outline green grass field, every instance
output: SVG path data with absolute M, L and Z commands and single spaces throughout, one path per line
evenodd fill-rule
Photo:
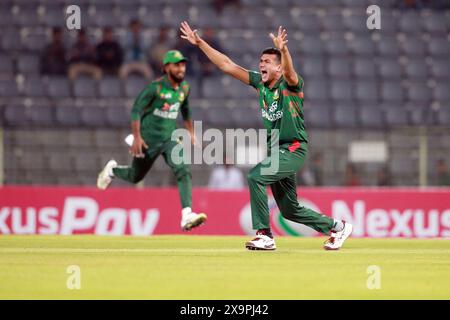
M 303 238 L 281 237 L 277 239 L 278 250 L 274 252 L 248 251 L 242 247 L 248 237 L 174 236 L 155 236 L 146 238 L 78 236 L 67 237 L 57 236 L 0 236 L 0 299 L 261 299 L 450 299 L 450 240 L 348 239 L 345 248 L 337 252 L 326 252 L 321 247 L 324 238 Z M 68 290 L 66 283 L 69 276 L 66 269 L 71 265 L 79 265 L 81 272 L 81 290 Z M 376 264 L 381 269 L 381 289 L 367 289 L 367 267 Z

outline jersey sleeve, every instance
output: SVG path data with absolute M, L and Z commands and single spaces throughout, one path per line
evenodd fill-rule
M 303 78 L 298 74 L 297 73 L 298 79 L 298 84 L 293 86 L 288 85 L 288 83 L 284 80 L 286 87 L 289 91 L 295 92 L 297 93 L 303 91 L 303 83 L 304 85 Z
M 249 71 L 249 85 L 255 88 L 256 89 L 262 80 L 261 74 L 255 71 Z
M 142 90 L 136 99 L 133 105 L 131 113 L 131 117 L 133 121 L 135 121 L 140 120 L 143 110 L 152 102 L 156 95 L 156 91 L 155 86 L 154 84 L 150 84 Z

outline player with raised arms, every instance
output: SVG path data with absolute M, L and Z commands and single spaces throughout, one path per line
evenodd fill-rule
M 271 154 L 271 158 L 278 156 L 278 168 L 265 173 L 269 157 L 254 167 L 248 175 L 248 181 L 250 192 L 253 229 L 257 230 L 255 238 L 245 244 L 246 248 L 253 250 L 276 250 L 276 245 L 271 231 L 267 192 L 266 187 L 270 186 L 277 204 L 284 218 L 310 227 L 319 232 L 330 236 L 324 243 L 325 250 L 337 250 L 341 248 L 344 242 L 350 235 L 352 231 L 352 225 L 344 221 L 336 220 L 305 207 L 300 206 L 297 199 L 295 174 L 302 166 L 306 157 L 308 148 L 308 136 L 306 132 L 303 113 L 303 80 L 294 69 L 293 62 L 287 46 L 287 31 L 280 26 L 277 35 L 270 34 L 275 47 L 266 49 L 262 53 L 259 60 L 259 72 L 247 70 L 233 62 L 230 58 L 213 48 L 199 36 L 197 30 L 192 30 L 187 22 L 183 22 L 180 27 L 181 37 L 199 48 L 219 69 L 244 83 L 253 87 L 258 91 L 259 97 L 260 109 L 265 127 L 268 131 L 268 141 L 272 141 L 271 132 L 278 133 L 278 155 Z M 272 144 L 268 142 L 268 148 L 270 153 Z

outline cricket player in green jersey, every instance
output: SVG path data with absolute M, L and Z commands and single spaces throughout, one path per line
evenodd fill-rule
M 196 30 L 192 30 L 187 22 L 183 22 L 180 29 L 182 33 L 181 37 L 197 47 L 221 70 L 248 85 L 252 86 L 258 91 L 260 107 L 264 125 L 268 132 L 268 141 L 272 141 L 271 133 L 278 139 L 278 149 L 271 150 L 272 144 L 267 145 L 271 156 L 251 169 L 248 175 L 248 181 L 250 192 L 253 229 L 257 230 L 256 237 L 244 245 L 250 250 L 275 250 L 276 246 L 271 232 L 267 192 L 266 188 L 270 186 L 274 197 L 283 217 L 289 220 L 309 226 L 317 231 L 330 236 L 324 244 L 325 250 L 339 250 L 352 231 L 352 225 L 340 220 L 335 220 L 305 207 L 300 206 L 297 200 L 295 174 L 303 164 L 307 154 L 308 146 L 308 138 L 305 127 L 303 112 L 303 79 L 296 73 L 287 45 L 287 32 L 281 26 L 278 31 L 278 35 L 270 34 L 275 47 L 264 50 L 260 58 L 259 67 L 259 72 L 249 71 L 234 63 L 230 58 L 214 49 L 199 36 Z M 278 160 L 278 166 L 274 169 L 267 165 L 276 156 Z
M 133 183 L 137 183 L 143 179 L 152 166 L 157 157 L 162 154 L 166 162 L 175 174 L 182 206 L 182 212 L 181 227 L 185 232 L 204 223 L 207 217 L 203 212 L 199 214 L 192 212 L 192 193 L 191 174 L 187 164 L 174 162 L 171 156 L 173 149 L 181 142 L 172 140 L 172 134 L 176 127 L 176 120 L 180 110 L 184 123 L 190 134 L 192 144 L 196 144 L 189 104 L 189 84 L 184 80 L 187 59 L 177 49 L 166 52 L 163 62 L 165 75 L 154 81 L 144 88 L 135 101 L 131 114 L 131 124 L 133 140 L 130 152 L 134 157 L 131 166 L 119 166 L 115 160 L 110 160 L 99 174 L 97 182 L 98 188 L 103 190 L 107 188 L 115 177 Z

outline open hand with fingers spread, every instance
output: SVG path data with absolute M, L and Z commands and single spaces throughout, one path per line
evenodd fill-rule
M 180 30 L 182 33 L 181 38 L 188 40 L 191 44 L 195 45 L 199 45 L 201 39 L 198 33 L 197 29 L 193 30 L 191 28 L 187 22 L 185 21 L 184 20 L 181 24 Z
M 271 33 L 269 34 L 274 43 L 275 47 L 281 51 L 288 47 L 287 46 L 288 41 L 287 38 L 287 31 L 280 26 L 278 29 L 278 33 L 276 37 L 273 33 Z

